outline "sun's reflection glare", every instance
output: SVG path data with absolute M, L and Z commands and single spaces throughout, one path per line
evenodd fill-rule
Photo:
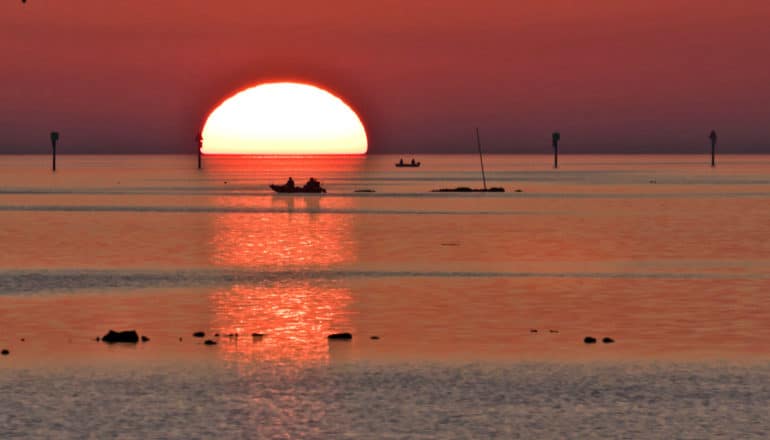
M 296 363 L 325 361 L 330 360 L 330 352 L 326 338 L 329 333 L 350 331 L 349 308 L 351 297 L 350 290 L 333 285 L 319 286 L 305 282 L 299 283 L 286 282 L 262 286 L 235 285 L 230 289 L 216 292 L 210 296 L 213 313 L 212 327 L 220 332 L 220 349 L 225 357 L 234 360 L 249 360 L 253 359 Z M 252 336 L 255 332 L 264 336 Z M 239 336 L 226 336 L 230 334 Z
M 306 269 L 322 267 L 351 262 L 355 259 L 355 250 L 351 230 L 351 219 L 349 215 L 316 212 L 321 210 L 321 200 L 317 197 L 277 197 L 272 200 L 273 206 L 285 207 L 286 212 L 251 214 L 232 213 L 219 215 L 215 220 L 215 233 L 212 239 L 214 251 L 210 258 L 215 265 L 243 268 L 267 268 L 276 269 L 299 268 Z M 242 201 L 224 198 L 218 204 L 230 207 Z M 306 212 L 291 212 L 298 208 Z

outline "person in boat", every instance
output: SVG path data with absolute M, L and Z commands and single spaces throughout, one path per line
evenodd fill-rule
M 399 163 L 399 165 L 403 165 L 404 163 L 403 158 L 400 158 Z
M 413 165 L 413 167 L 416 163 L 414 158 L 412 158 L 411 161 L 411 165 Z
M 320 187 L 320 182 L 312 177 L 311 177 L 305 185 L 303 189 L 308 190 L 315 191 L 320 190 L 321 186 Z
M 289 178 L 286 184 L 285 185 L 286 188 L 290 189 L 294 189 L 295 187 L 295 183 L 292 177 L 289 177 Z

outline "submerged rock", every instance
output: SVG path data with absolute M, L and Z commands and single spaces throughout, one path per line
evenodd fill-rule
M 206 345 L 217 345 L 217 342 L 213 340 L 205 340 L 204 343 Z
M 536 329 L 530 329 L 530 333 L 538 333 L 538 330 Z
M 596 338 L 589 336 L 588 336 L 584 338 L 584 343 L 589 344 L 594 344 L 597 342 Z
M 613 343 L 615 342 L 614 339 L 613 339 L 609 337 L 604 337 L 602 340 L 602 342 L 606 344 Z
M 558 334 L 559 332 L 559 330 L 551 329 L 548 331 L 553 334 Z
M 201 331 L 199 331 L 194 333 L 193 332 L 193 337 L 201 338 L 205 337 L 205 332 Z
M 346 333 L 337 333 L 328 335 L 328 339 L 331 340 L 351 340 L 352 338 L 352 334 L 350 333 L 344 332 Z
M 102 341 L 108 343 L 137 343 L 139 340 L 139 336 L 135 330 L 123 331 L 118 332 L 111 330 L 107 334 L 102 337 Z

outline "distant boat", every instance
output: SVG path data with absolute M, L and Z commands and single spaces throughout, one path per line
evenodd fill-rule
M 483 159 L 480 140 L 479 130 L 480 129 L 476 128 L 476 134 L 477 144 L 480 160 L 481 169 L 483 184 L 483 189 L 478 189 L 467 187 L 445 188 L 440 189 L 432 190 L 432 192 L 505 192 L 504 188 L 498 187 L 487 188 L 486 181 Z
M 311 177 L 306 184 L 301 187 L 295 186 L 293 180 L 290 178 L 286 184 L 282 185 L 277 185 L 273 184 L 269 185 L 272 190 L 278 193 L 326 193 L 326 189 L 322 188 L 319 181 Z
M 417 163 L 413 158 L 411 162 L 403 162 L 403 160 L 400 161 L 396 163 L 395 164 L 396 167 L 420 167 L 421 163 L 418 161 Z
M 505 192 L 504 188 L 500 187 L 495 187 L 483 189 L 476 189 L 468 187 L 458 187 L 454 188 L 444 188 L 440 189 L 432 190 L 432 192 Z

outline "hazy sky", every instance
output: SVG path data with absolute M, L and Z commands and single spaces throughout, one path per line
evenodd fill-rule
M 719 131 L 721 152 L 770 152 L 770 2 L 766 0 L 641 0 L 503 0 L 499 1 L 285 0 L 31 0 L 27 2 L 4 0 L 0 10 L 0 152 L 48 152 L 48 131 L 61 130 L 60 152 L 195 152 L 197 130 L 212 106 L 236 90 L 260 81 L 291 78 L 310 81 L 336 92 L 359 112 L 369 131 L 370 152 L 474 152 L 473 127 L 480 126 L 485 149 L 496 152 L 550 152 L 550 134 L 555 128 L 562 132 L 562 152 L 707 152 L 709 130 Z

